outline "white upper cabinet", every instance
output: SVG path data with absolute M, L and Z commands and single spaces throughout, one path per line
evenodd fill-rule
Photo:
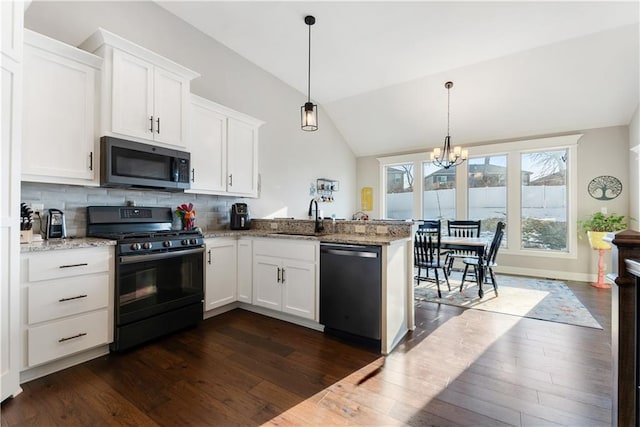
M 95 131 L 97 79 L 102 62 L 101 58 L 42 35 L 25 29 L 24 34 L 23 85 L 22 180 L 30 181 L 67 184 L 98 185 L 98 139 Z
M 234 118 L 228 118 L 228 142 L 227 146 L 228 192 L 236 195 L 257 197 L 258 189 L 258 169 L 257 165 L 258 153 L 258 129 L 255 124 Z
M 226 193 L 227 176 L 226 172 L 227 134 L 227 118 L 214 103 L 199 97 L 192 95 L 189 113 L 189 119 L 187 131 L 188 139 L 187 147 L 191 154 L 191 191 L 196 193 L 215 194 L 222 194 Z
M 200 75 L 170 60 L 103 29 L 98 29 L 94 34 L 82 43 L 80 47 L 105 59 L 102 76 L 102 109 L 100 125 L 102 135 L 109 135 L 141 142 L 152 142 L 182 147 L 186 146 L 186 126 L 191 80 Z
M 258 197 L 258 130 L 263 122 L 208 100 L 192 94 L 191 99 L 187 132 L 188 138 L 187 149 L 191 152 L 192 179 L 190 192 L 197 193 L 231 195 L 249 197 Z

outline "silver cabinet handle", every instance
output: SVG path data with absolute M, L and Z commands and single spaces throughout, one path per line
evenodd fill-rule
M 160 120 L 159 116 L 156 120 L 157 125 L 157 129 L 156 130 L 157 134 L 160 134 Z
M 63 298 L 59 299 L 59 302 L 63 302 L 68 301 L 85 298 L 89 295 L 83 294 L 85 295 L 80 295 L 72 297 Z
M 153 132 L 153 116 L 150 116 L 150 127 L 149 129 L 152 134 Z
M 229 186 L 232 186 L 233 184 L 233 176 L 231 173 L 229 176 Z
M 192 182 L 195 182 L 195 168 L 192 168 Z
M 69 337 L 65 337 L 58 340 L 59 344 L 60 343 L 74 339 L 76 339 L 87 335 L 88 334 L 83 332 L 76 335 Z
M 278 283 L 281 282 L 281 270 L 278 266 L 277 271 L 277 281 Z
M 208 249 L 208 264 L 211 264 L 212 263 L 211 254 L 212 254 L 210 249 L 209 251 Z
M 65 268 L 72 268 L 77 267 L 88 266 L 88 263 L 78 263 L 80 264 L 62 265 L 58 267 L 62 269 Z
M 90 152 L 89 157 L 90 162 L 89 166 L 89 170 L 93 171 L 93 152 Z
M 285 283 L 285 270 L 286 269 L 282 268 L 281 278 L 281 282 L 284 283 Z

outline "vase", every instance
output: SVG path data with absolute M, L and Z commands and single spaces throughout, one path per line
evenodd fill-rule
M 183 225 L 183 230 L 189 231 L 194 229 L 195 227 L 195 218 L 190 218 L 188 219 L 184 218 L 182 219 Z
M 606 232 L 587 231 L 588 239 L 590 244 L 593 249 L 602 249 L 606 250 L 611 249 L 611 245 L 603 240 L 603 237 L 610 233 Z

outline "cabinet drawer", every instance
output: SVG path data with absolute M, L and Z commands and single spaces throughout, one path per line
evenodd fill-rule
M 32 324 L 107 307 L 109 300 L 109 273 L 101 273 L 96 275 L 86 276 L 81 276 L 38 284 L 33 284 L 28 287 L 28 323 Z
M 63 320 L 28 329 L 28 365 L 33 366 L 97 346 L 108 342 L 108 314 L 106 309 L 73 318 Z
M 109 271 L 111 262 L 110 247 L 103 247 L 101 248 L 75 249 L 55 251 L 31 255 L 28 260 L 28 281 L 35 281 L 69 277 L 93 273 Z
M 275 239 L 266 239 L 264 240 L 256 240 L 254 243 L 254 255 L 263 255 L 281 258 L 302 260 L 314 262 L 316 259 L 316 250 L 319 246 L 319 242 L 305 241 L 296 241 L 288 240 L 284 241 Z

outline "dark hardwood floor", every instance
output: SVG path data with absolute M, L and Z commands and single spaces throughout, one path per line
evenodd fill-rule
M 601 330 L 422 302 L 416 306 L 417 329 L 387 358 L 310 330 L 238 309 L 203 322 L 199 327 L 187 330 L 123 354 L 112 354 L 24 384 L 23 393 L 1 405 L 1 426 L 120 425 L 279 425 L 424 425 L 608 426 L 611 414 L 610 291 L 593 288 L 584 283 L 569 283 L 570 287 L 605 329 Z

